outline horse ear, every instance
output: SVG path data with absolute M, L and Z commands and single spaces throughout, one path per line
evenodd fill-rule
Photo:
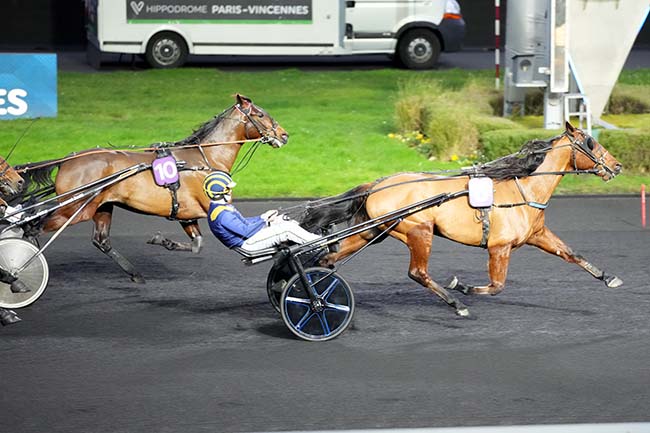
M 576 128 L 568 121 L 566 121 L 565 124 L 566 132 L 567 132 L 572 135 L 576 130 Z
M 236 95 L 236 101 L 239 106 L 243 109 L 248 109 L 252 103 L 251 99 L 248 98 L 238 93 Z

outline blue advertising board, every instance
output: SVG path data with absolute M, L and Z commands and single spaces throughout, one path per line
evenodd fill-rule
M 53 117 L 57 116 L 57 59 L 56 54 L 24 54 L 0 53 L 0 120 L 7 120 L 24 118 Z

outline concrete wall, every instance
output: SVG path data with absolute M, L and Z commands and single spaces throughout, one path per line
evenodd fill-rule
M 85 46 L 84 9 L 82 0 L 0 0 L 0 49 L 14 48 L 37 49 L 51 49 L 69 46 Z M 466 47 L 494 47 L 494 0 L 459 0 L 467 23 Z M 636 45 L 650 48 L 650 24 L 646 23 L 637 40 Z M 502 45 L 505 41 L 505 15 L 507 11 L 507 0 L 501 0 L 502 18 Z

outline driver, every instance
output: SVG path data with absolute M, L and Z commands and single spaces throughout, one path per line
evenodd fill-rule
M 211 199 L 208 215 L 208 223 L 213 234 L 225 245 L 229 248 L 239 247 L 250 252 L 262 250 L 286 242 L 301 244 L 317 239 L 321 237 L 305 230 L 295 221 L 278 214 L 278 210 L 269 210 L 259 216 L 244 218 L 231 203 L 231 191 L 236 185 L 228 173 L 221 171 L 216 171 L 206 176 L 203 186 L 206 194 Z

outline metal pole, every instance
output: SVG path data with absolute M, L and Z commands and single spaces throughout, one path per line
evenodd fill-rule
M 500 0 L 495 0 L 495 89 L 499 91 L 500 85 Z
M 37 257 L 41 255 L 62 232 L 66 228 L 71 224 L 73 220 L 77 217 L 86 206 L 102 192 L 102 190 L 97 191 L 84 202 L 72 215 L 51 237 L 41 249 L 35 254 L 14 273 L 18 274 L 28 267 L 35 259 Z
M 646 226 L 646 195 L 645 184 L 642 184 L 641 189 L 641 224 L 644 229 Z

